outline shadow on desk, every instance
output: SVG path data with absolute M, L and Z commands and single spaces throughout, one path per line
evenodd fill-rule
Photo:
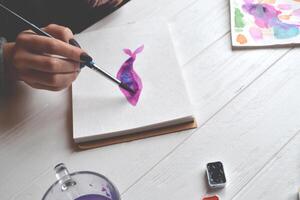
M 28 87 L 23 84 L 18 84 L 9 88 L 9 90 L 5 95 L 1 96 L 0 103 L 0 133 L 4 133 L 13 127 L 17 125 L 23 121 L 30 114 L 28 111 L 28 101 L 31 101 L 30 96 L 30 92 L 28 91 Z
M 11 88 L 9 94 L 1 98 L 0 107 L 0 138 L 13 134 L 20 134 L 26 137 L 31 137 L 37 141 L 45 140 L 42 142 L 53 143 L 53 145 L 61 145 L 69 149 L 74 149 L 74 146 L 72 132 L 72 96 L 71 89 L 67 89 L 59 92 L 54 92 L 34 89 L 23 83 L 19 83 L 15 87 Z M 25 129 L 28 131 L 23 131 Z

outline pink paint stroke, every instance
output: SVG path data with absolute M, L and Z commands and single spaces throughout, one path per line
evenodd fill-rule
M 249 29 L 250 34 L 254 40 L 259 40 L 263 39 L 263 34 L 260 28 L 254 26 Z

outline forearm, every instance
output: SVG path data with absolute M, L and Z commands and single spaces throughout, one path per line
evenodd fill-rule
M 5 38 L 0 38 L 0 96 L 3 96 L 5 88 L 5 69 L 4 65 L 5 67 L 4 60 L 4 46 L 6 42 Z
M 16 81 L 15 73 L 14 72 L 14 68 L 12 62 L 12 58 L 13 52 L 12 54 L 13 48 L 15 43 L 8 43 L 4 38 L 0 38 L 0 96 L 2 96 L 4 95 L 11 84 Z

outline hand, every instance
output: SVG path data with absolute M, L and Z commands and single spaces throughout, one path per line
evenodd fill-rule
M 61 90 L 70 86 L 77 77 L 79 73 L 80 69 L 79 65 L 80 57 L 85 54 L 83 50 L 77 47 L 71 46 L 68 41 L 73 38 L 73 34 L 71 30 L 65 27 L 52 24 L 43 29 L 45 31 L 57 39 L 40 36 L 30 31 L 25 31 L 19 34 L 15 43 L 8 43 L 3 46 L 4 62 L 6 70 L 10 77 L 23 81 L 34 88 L 55 91 Z M 69 58 L 67 59 L 56 58 L 59 56 Z

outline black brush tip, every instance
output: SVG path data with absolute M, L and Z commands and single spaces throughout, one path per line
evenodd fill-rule
M 121 82 L 119 86 L 124 89 L 131 93 L 132 94 L 133 94 L 136 92 L 126 84 Z

